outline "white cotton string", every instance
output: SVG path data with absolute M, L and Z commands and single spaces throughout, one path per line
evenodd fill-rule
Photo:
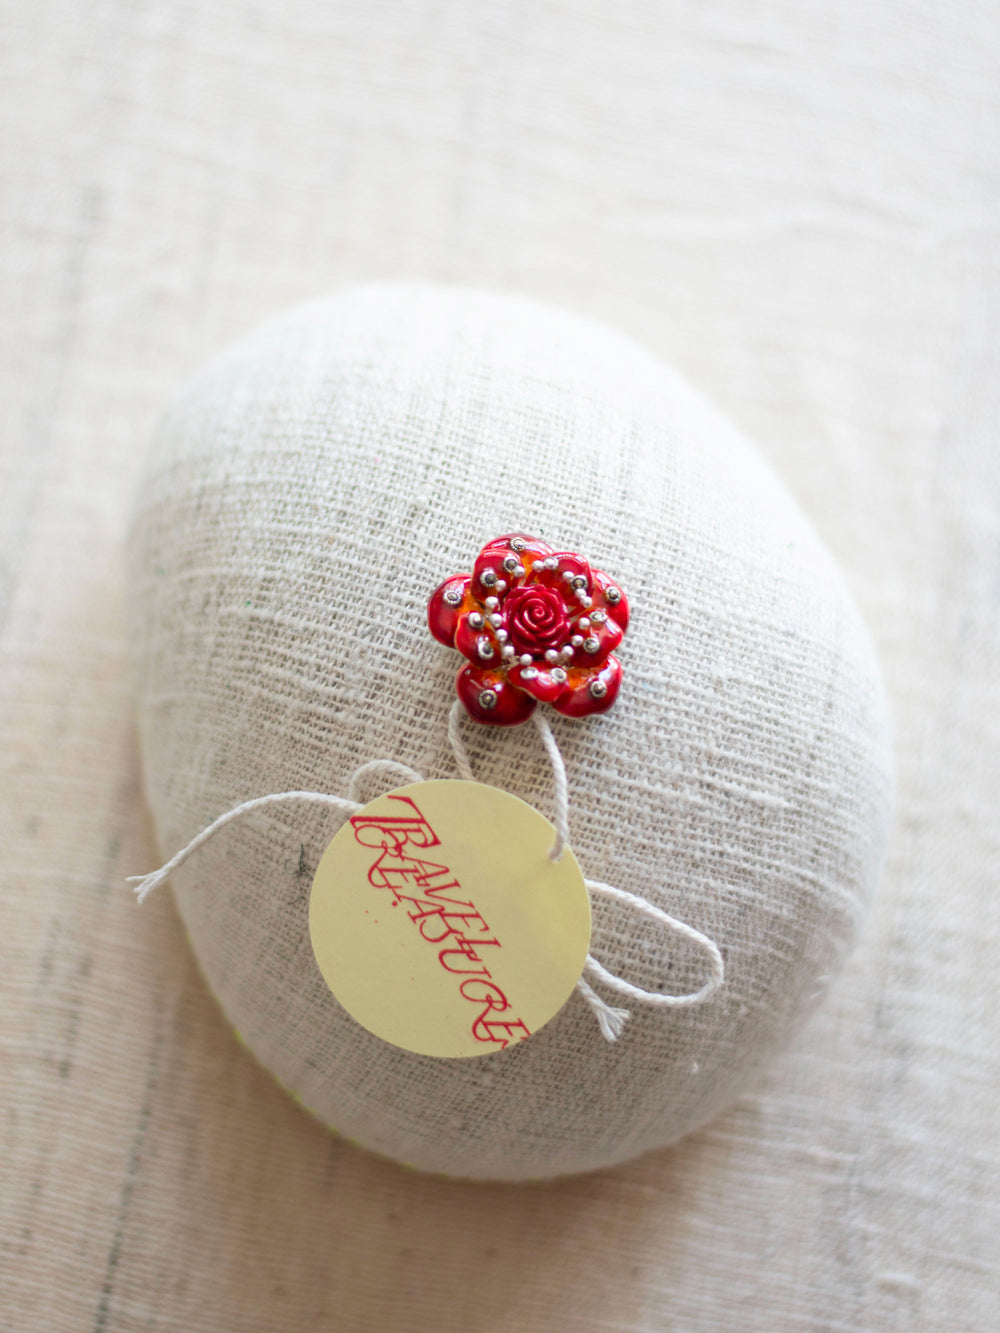
M 549 853 L 550 860 L 558 862 L 561 858 L 568 841 L 568 810 L 569 806 L 568 783 L 565 765 L 552 730 L 547 721 L 536 711 L 532 716 L 551 762 L 554 784 L 554 806 L 556 839 Z
M 582 975 L 576 983 L 576 989 L 594 1012 L 601 1032 L 608 1042 L 614 1042 L 622 1035 L 626 1023 L 630 1016 L 630 1010 L 611 1006 L 596 993 Z
M 584 880 L 589 892 L 616 899 L 637 913 L 645 916 L 695 944 L 708 956 L 710 977 L 699 990 L 681 995 L 647 991 L 609 972 L 589 953 L 586 958 L 584 971 L 635 1002 L 650 1007 L 692 1007 L 704 1003 L 719 989 L 724 979 L 724 961 L 714 941 L 691 926 L 672 917 L 643 898 L 599 881 Z M 565 765 L 552 729 L 546 720 L 537 712 L 532 715 L 552 767 L 553 777 L 556 838 L 549 853 L 550 859 L 559 862 L 568 842 L 568 782 Z M 575 987 L 595 1014 L 602 1034 L 611 1043 L 619 1038 L 630 1015 L 630 1010 L 611 1006 L 599 996 L 582 975 Z M 460 733 L 461 720 L 465 715 L 464 705 L 456 699 L 449 716 L 448 735 L 460 774 L 465 780 L 475 780 L 468 754 Z
M 647 991 L 612 974 L 588 953 L 583 971 L 636 1003 L 659 1008 L 693 1006 L 703 1003 L 717 991 L 724 981 L 724 963 L 718 948 L 710 938 L 638 896 L 599 881 L 584 880 L 589 893 L 612 898 L 698 946 L 707 955 L 711 976 L 699 990 L 681 995 Z M 140 903 L 221 829 L 247 814 L 284 802 L 297 801 L 321 804 L 352 815 L 364 807 L 356 798 L 366 777 L 404 774 L 407 782 L 422 782 L 422 776 L 410 767 L 390 760 L 372 760 L 358 768 L 349 782 L 350 798 L 317 792 L 291 791 L 251 799 L 220 816 L 158 870 L 146 875 L 127 878 Z M 552 766 L 555 794 L 554 799 L 556 837 L 549 854 L 552 860 L 559 861 L 568 843 L 568 782 L 564 762 L 549 724 L 536 714 L 534 720 Z M 603 1036 L 610 1042 L 620 1038 L 631 1011 L 607 1004 L 582 975 L 575 986 L 595 1015 Z M 448 735 L 460 774 L 465 780 L 474 780 L 470 760 L 459 730 L 465 707 L 457 700 L 449 714 Z
M 448 726 L 448 737 L 461 778 L 468 781 L 475 781 L 467 750 L 461 737 L 460 728 L 461 718 L 467 714 L 461 700 L 456 699 L 449 713 Z
M 708 956 L 711 977 L 699 990 L 681 995 L 646 991 L 612 974 L 589 954 L 585 965 L 585 971 L 627 997 L 652 1007 L 691 1007 L 702 1003 L 718 990 L 724 979 L 724 964 L 720 951 L 711 939 L 691 926 L 672 917 L 646 900 L 628 892 L 598 881 L 584 880 L 590 893 L 613 898 L 624 903 L 638 914 L 645 916 L 695 944 Z
M 422 782 L 423 778 L 421 774 L 405 764 L 391 760 L 376 759 L 367 762 L 359 767 L 353 774 L 349 784 L 349 795 L 352 801 L 359 802 L 362 792 L 362 784 L 366 779 L 374 777 L 384 777 L 390 781 L 393 774 L 404 774 L 404 784 L 398 782 L 393 785 L 402 785 Z
M 352 814 L 364 808 L 358 798 L 361 793 L 361 785 L 366 779 L 379 775 L 403 775 L 406 784 L 424 781 L 422 775 L 407 765 L 391 760 L 373 760 L 359 767 L 352 776 L 349 785 L 350 798 L 345 798 L 325 793 L 298 791 L 271 794 L 249 800 L 222 815 L 200 833 L 161 868 L 144 876 L 130 876 L 126 882 L 133 886 L 140 904 L 196 851 L 230 822 L 269 805 L 290 801 L 302 801 L 323 804 Z
M 225 826 L 237 819 L 268 806 L 293 800 L 322 804 L 352 814 L 363 808 L 357 801 L 325 793 L 297 791 L 270 794 L 249 800 L 223 814 L 198 834 L 181 850 L 159 869 L 144 876 L 129 876 L 126 881 L 132 886 L 140 905 L 152 891 L 164 882 L 200 848 Z
M 556 832 L 555 840 L 549 854 L 551 860 L 560 861 L 568 841 L 568 781 L 565 766 L 554 735 L 548 722 L 536 711 L 532 716 L 551 763 L 554 783 L 554 821 Z M 453 703 L 448 720 L 448 736 L 460 775 L 464 780 L 475 781 L 468 753 L 461 736 L 460 725 L 466 711 L 461 701 L 457 700 Z

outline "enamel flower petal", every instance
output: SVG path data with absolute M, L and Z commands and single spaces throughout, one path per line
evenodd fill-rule
M 559 550 L 525 533 L 512 533 L 493 539 L 478 554 L 471 573 L 447 578 L 430 596 L 427 615 L 430 631 L 440 643 L 457 649 L 468 660 L 456 679 L 456 690 L 471 717 L 487 725 L 515 725 L 528 719 L 539 702 L 550 704 L 565 716 L 582 717 L 607 711 L 619 693 L 623 669 L 614 654 L 628 629 L 629 601 L 619 585 L 577 553 Z

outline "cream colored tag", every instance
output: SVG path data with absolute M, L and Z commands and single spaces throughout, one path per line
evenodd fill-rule
M 326 849 L 313 880 L 309 911 L 310 937 L 319 968 L 336 999 L 362 1026 L 390 1043 L 416 1053 L 444 1057 L 476 1056 L 501 1050 L 536 1033 L 566 1002 L 581 974 L 590 944 L 590 902 L 580 869 L 568 848 L 558 863 L 548 858 L 556 831 L 541 814 L 512 794 L 474 781 L 440 780 L 407 785 L 377 798 L 345 823 Z

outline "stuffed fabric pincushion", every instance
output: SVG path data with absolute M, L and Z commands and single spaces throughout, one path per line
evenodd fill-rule
M 837 571 L 796 507 L 753 448 L 670 370 L 608 328 L 516 298 L 387 284 L 358 289 L 290 311 L 229 350 L 181 396 L 159 430 L 142 485 L 130 547 L 130 630 L 146 782 L 162 850 L 168 856 L 228 808 L 265 793 L 305 789 L 346 793 L 349 776 L 368 759 L 395 759 L 432 779 L 458 776 L 446 731 L 459 658 L 427 633 L 427 596 L 498 533 L 533 533 L 558 550 L 585 551 L 626 588 L 632 616 L 618 655 L 625 675 L 612 710 L 576 719 L 546 708 L 569 772 L 571 845 L 586 874 L 637 894 L 714 938 L 725 958 L 726 982 L 708 1004 L 670 1011 L 636 1008 L 620 1041 L 605 1042 L 579 994 L 527 1041 L 477 1060 L 449 1060 L 407 1053 L 364 1030 L 335 1000 L 317 967 L 308 932 L 309 879 L 342 817 L 309 805 L 269 810 L 219 834 L 172 877 L 176 900 L 204 972 L 230 1020 L 260 1061 L 321 1120 L 368 1147 L 419 1168 L 467 1177 L 521 1179 L 596 1169 L 675 1140 L 726 1106 L 796 1027 L 851 945 L 881 865 L 889 812 L 890 778 L 884 698 L 870 644 Z M 694 991 L 705 978 L 699 950 L 605 900 L 594 900 L 592 951 L 610 971 L 650 990 Z M 533 726 L 482 726 L 463 724 L 476 777 L 551 813 L 552 773 Z

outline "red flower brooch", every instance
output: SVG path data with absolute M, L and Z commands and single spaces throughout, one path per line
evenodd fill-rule
M 428 604 L 428 623 L 433 636 L 446 646 L 457 648 L 469 660 L 456 676 L 456 691 L 470 715 L 482 724 L 511 725 L 528 720 L 538 702 L 550 703 L 561 714 L 577 718 L 607 711 L 621 688 L 622 667 L 612 654 L 627 630 L 629 611 L 626 596 L 614 582 L 577 554 L 557 551 L 544 542 L 523 534 L 512 534 L 491 540 L 479 553 L 472 573 L 447 578 L 433 593 Z

